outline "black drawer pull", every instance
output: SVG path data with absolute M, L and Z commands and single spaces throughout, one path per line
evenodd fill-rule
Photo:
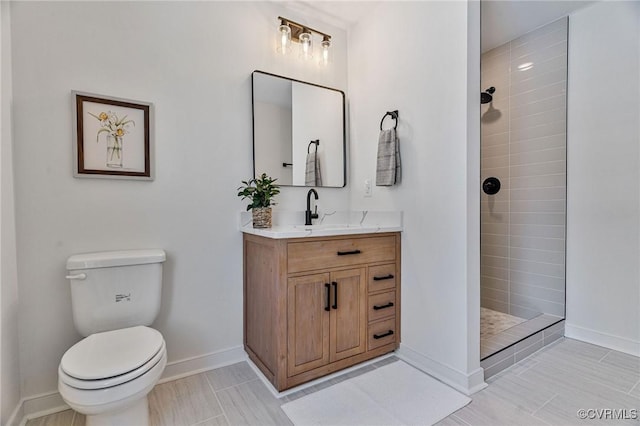
M 379 334 L 374 334 L 373 337 L 375 339 L 380 339 L 384 337 L 389 336 L 394 334 L 394 332 L 393 330 L 389 330 L 388 332 L 378 335 Z
M 395 306 L 393 302 L 390 302 L 384 305 L 374 305 L 373 308 L 374 310 L 378 310 L 387 308 Z
M 375 281 L 386 280 L 395 278 L 393 274 L 387 274 L 389 275 L 378 277 L 380 276 L 374 276 L 373 279 Z
M 330 311 L 330 284 L 326 283 L 325 283 L 326 295 L 326 302 L 324 310 L 326 311 Z
M 332 285 L 334 289 L 334 303 L 332 306 L 333 309 L 338 309 L 338 283 L 334 281 L 333 283 L 332 281 Z
M 338 256 L 349 255 L 360 254 L 361 252 L 362 251 L 355 249 L 357 250 L 347 251 L 338 251 L 337 254 Z

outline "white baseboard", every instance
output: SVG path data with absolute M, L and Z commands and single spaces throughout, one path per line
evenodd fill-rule
M 21 399 L 18 404 L 12 415 L 7 422 L 7 426 L 24 426 L 28 420 L 39 417 L 63 411 L 70 408 L 64 401 L 58 392 L 49 392 Z
M 247 355 L 242 346 L 237 346 L 217 351 L 207 354 L 170 362 L 167 364 L 159 382 L 162 383 L 174 380 L 236 363 L 247 360 Z
M 246 360 L 247 356 L 242 346 L 234 347 L 199 356 L 188 358 L 167 363 L 164 371 L 158 383 L 163 383 L 225 366 Z M 70 408 L 64 401 L 58 392 L 51 392 L 21 399 L 9 420 L 8 426 L 24 426 L 28 420 L 62 411 Z
M 20 400 L 7 421 L 6 426 L 16 426 L 20 425 L 21 422 L 24 417 L 24 414 L 22 400 Z
M 571 338 L 629 354 L 640 358 L 640 341 L 637 341 L 623 337 L 610 334 L 578 326 L 565 322 L 565 337 Z
M 459 371 L 449 366 L 436 361 L 409 347 L 402 343 L 396 356 L 418 369 L 428 374 L 459 391 L 466 395 L 472 395 L 488 386 L 484 381 L 484 373 L 481 367 L 468 374 Z

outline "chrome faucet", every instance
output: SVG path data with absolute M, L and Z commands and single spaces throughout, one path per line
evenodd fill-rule
M 317 204 L 315 207 L 315 212 L 311 213 L 311 195 L 313 194 L 318 201 L 318 193 L 313 188 L 308 191 L 306 200 L 305 223 L 305 225 L 312 225 L 312 219 L 316 219 L 319 217 L 317 211 Z

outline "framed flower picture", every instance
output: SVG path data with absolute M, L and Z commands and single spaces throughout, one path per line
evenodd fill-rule
M 83 178 L 104 178 L 154 180 L 154 158 L 152 133 L 153 113 L 153 105 L 150 103 L 73 91 L 73 114 L 75 118 L 74 141 L 74 177 Z

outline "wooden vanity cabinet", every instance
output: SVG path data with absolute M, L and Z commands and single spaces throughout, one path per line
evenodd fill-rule
M 400 233 L 385 233 L 327 237 L 273 239 L 244 233 L 244 347 L 250 358 L 278 390 L 283 390 L 395 350 L 400 342 Z

